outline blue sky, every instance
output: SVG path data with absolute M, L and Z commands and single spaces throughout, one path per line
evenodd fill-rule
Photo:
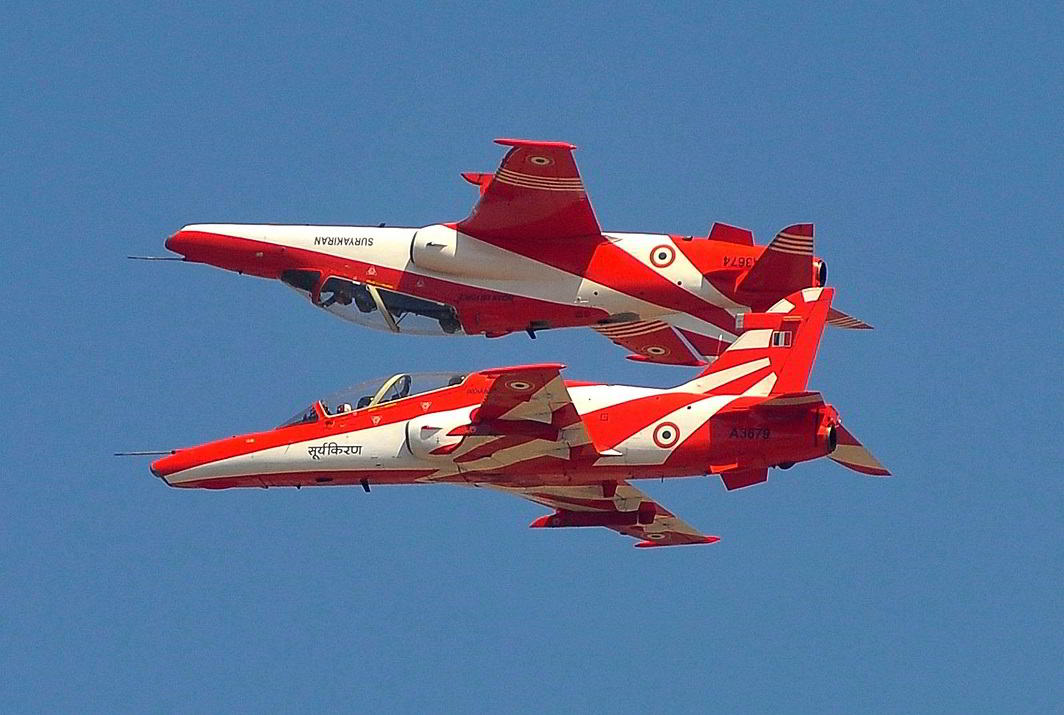
M 1048 710 L 1062 699 L 1060 352 L 1062 186 L 1060 9 L 1046 3 L 929 6 L 925 3 L 665 5 L 527 3 L 354 6 L 327 4 L 12 3 L 0 13 L 3 75 L 1 206 L 3 222 L 3 494 L 0 509 L 0 699 L 8 709 L 193 710 L 367 709 L 427 711 L 583 708 L 689 712 L 751 710 Z M 600 222 L 608 229 L 702 233 L 716 219 L 752 228 L 763 240 L 785 224 L 813 220 L 840 307 L 876 325 L 874 333 L 827 332 L 812 380 L 897 478 L 865 480 L 825 460 L 774 473 L 766 485 L 730 494 L 708 477 L 642 485 L 671 509 L 723 541 L 710 547 L 640 550 L 607 530 L 528 531 L 540 508 L 498 494 L 444 487 L 197 492 L 167 489 L 148 474 L 146 462 L 110 457 L 113 450 L 166 448 L 273 425 L 319 394 L 389 372 L 564 361 L 573 379 L 673 385 L 690 373 L 624 361 L 622 351 L 587 331 L 489 340 L 395 337 L 354 328 L 318 313 L 281 286 L 200 266 L 126 262 L 124 255 L 161 253 L 164 237 L 189 221 L 422 224 L 465 217 L 476 195 L 458 172 L 495 169 L 500 135 L 573 141 Z

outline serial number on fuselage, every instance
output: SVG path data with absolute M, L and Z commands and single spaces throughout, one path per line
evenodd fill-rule
M 747 428 L 743 427 L 737 428 L 733 427 L 729 435 L 729 439 L 746 439 L 750 440 L 757 439 L 770 439 L 770 430 L 767 428 Z
M 372 247 L 374 242 L 374 238 L 365 236 L 359 237 L 333 236 L 314 236 L 314 246 L 361 246 Z
M 505 294 L 476 293 L 474 294 L 459 294 L 455 299 L 460 302 L 511 302 L 515 299 L 513 295 Z

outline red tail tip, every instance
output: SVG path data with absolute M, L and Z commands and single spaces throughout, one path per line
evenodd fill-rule
M 779 233 L 810 238 L 814 238 L 814 224 L 810 223 L 802 223 L 789 226 L 781 230 Z

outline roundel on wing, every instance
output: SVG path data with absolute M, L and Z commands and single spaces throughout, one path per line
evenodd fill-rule
M 507 383 L 507 386 L 511 389 L 520 392 L 528 391 L 533 387 L 531 383 L 524 381 L 518 380 L 514 380 Z
M 654 429 L 652 437 L 655 444 L 660 448 L 664 449 L 672 447 L 679 441 L 680 433 L 678 428 L 674 423 L 668 422 L 663 422 Z
M 675 249 L 671 246 L 663 244 L 652 249 L 650 256 L 651 263 L 656 267 L 661 268 L 667 267 L 673 263 L 676 256 Z
M 528 161 L 531 163 L 538 166 L 545 166 L 549 165 L 553 163 L 549 157 L 537 155 L 528 157 Z
M 662 346 L 654 345 L 645 347 L 645 352 L 649 355 L 658 357 L 667 355 L 669 353 L 668 349 Z

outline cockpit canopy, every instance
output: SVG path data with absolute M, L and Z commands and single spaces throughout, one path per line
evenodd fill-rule
M 462 373 L 440 372 L 426 373 L 399 373 L 383 379 L 367 380 L 335 393 L 315 402 L 280 425 L 280 427 L 313 422 L 321 418 L 345 414 L 361 409 L 460 384 L 465 380 L 466 375 Z
M 305 270 L 286 270 L 281 273 L 281 280 L 310 299 L 314 305 L 343 319 L 373 328 L 399 333 L 438 335 L 464 335 L 456 310 L 453 306 L 330 275 L 322 282 L 320 272 Z

